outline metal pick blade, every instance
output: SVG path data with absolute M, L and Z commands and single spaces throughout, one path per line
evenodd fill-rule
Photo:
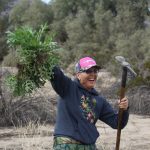
M 117 56 L 114 58 L 118 61 L 122 63 L 125 62 L 125 58 L 122 56 Z

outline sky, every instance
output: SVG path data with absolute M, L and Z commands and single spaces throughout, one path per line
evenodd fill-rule
M 47 3 L 52 0 L 42 0 L 43 2 Z

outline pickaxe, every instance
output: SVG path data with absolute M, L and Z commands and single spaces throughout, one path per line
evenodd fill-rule
M 127 76 L 129 73 L 129 76 L 133 78 L 137 76 L 137 75 L 132 68 L 131 68 L 129 63 L 127 62 L 126 61 L 124 57 L 120 56 L 117 56 L 115 57 L 117 61 L 121 63 L 122 69 L 123 70 L 122 73 L 121 89 L 120 92 L 120 99 L 124 98 L 125 94 L 126 80 L 127 82 Z M 116 146 L 116 150 L 119 150 L 120 142 L 121 131 L 122 121 L 123 113 L 123 109 L 119 108 L 119 112 L 118 116 L 119 114 L 118 121 L 118 127 L 117 131 Z

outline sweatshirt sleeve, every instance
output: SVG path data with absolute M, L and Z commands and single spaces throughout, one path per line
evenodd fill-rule
M 99 119 L 104 122 L 108 125 L 115 129 L 117 129 L 118 125 L 118 112 L 114 110 L 110 104 L 105 100 L 104 101 L 101 113 Z M 126 110 L 123 112 L 122 125 L 122 130 L 126 125 L 128 121 L 129 115 L 129 114 L 128 110 Z
M 55 66 L 53 69 L 53 75 L 50 80 L 53 88 L 59 96 L 63 98 L 64 96 L 65 98 L 65 95 L 69 92 L 69 88 L 73 82 L 72 81 L 69 77 L 65 76 L 63 72 L 62 72 L 60 68 Z

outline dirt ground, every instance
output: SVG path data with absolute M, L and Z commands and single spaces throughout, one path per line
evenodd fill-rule
M 25 128 L 0 128 L 0 150 L 51 150 L 52 148 L 52 142 L 53 138 L 52 136 L 54 127 L 50 125 L 48 126 L 39 126 L 37 130 L 33 127 Z M 122 130 L 121 137 L 120 150 L 150 150 L 150 117 L 134 115 L 130 115 L 129 123 L 128 124 L 125 129 Z M 114 150 L 116 139 L 116 130 L 114 130 L 109 127 L 103 123 L 99 121 L 97 124 L 98 129 L 100 133 L 100 136 L 97 141 L 97 146 L 98 150 Z M 28 131 L 31 130 L 31 132 Z
M 121 134 L 120 149 L 123 150 L 150 150 L 150 117 L 133 115 L 130 115 L 129 121 L 126 127 L 122 130 Z M 117 131 L 112 129 L 109 127 L 103 124 L 103 126 L 100 126 L 101 124 L 102 123 L 98 124 L 98 129 L 101 133 L 101 137 L 98 139 L 97 146 L 102 145 L 104 150 L 114 150 L 115 148 L 116 139 L 116 135 Z M 101 144 L 102 143 L 104 144 Z

